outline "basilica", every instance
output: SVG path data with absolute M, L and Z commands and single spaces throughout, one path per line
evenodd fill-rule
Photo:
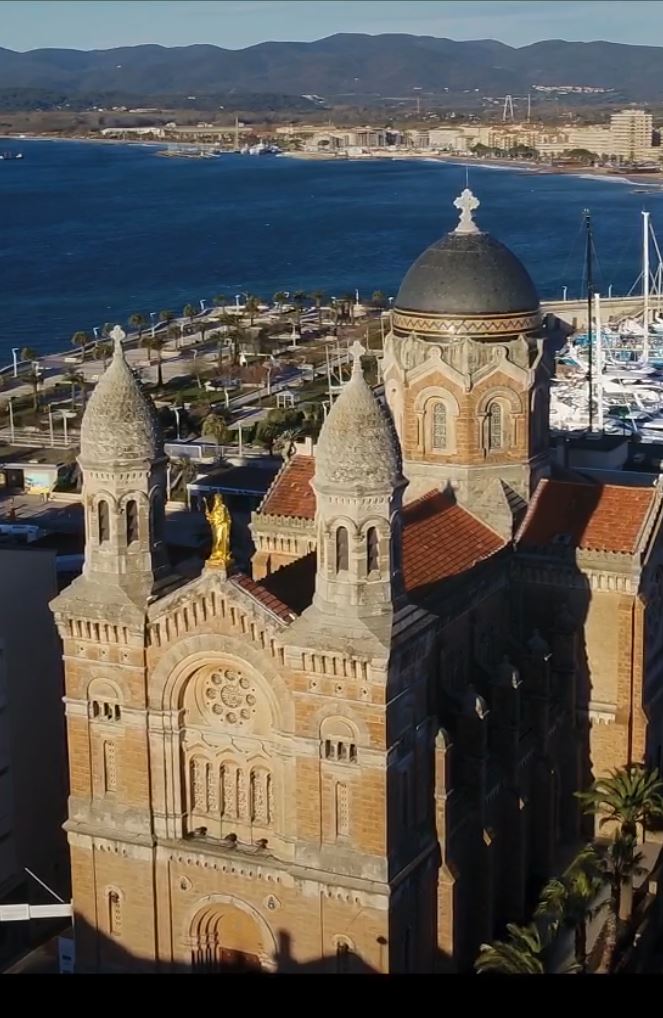
M 586 834 L 574 792 L 611 767 L 644 760 L 660 763 L 663 726 L 660 613 L 663 590 L 661 495 L 658 486 L 573 470 L 550 445 L 548 419 L 554 341 L 531 278 L 511 251 L 479 228 L 476 198 L 467 190 L 455 201 L 459 223 L 418 258 L 401 281 L 381 364 L 384 388 L 373 390 L 364 379 L 359 343 L 350 377 L 330 411 L 315 446 L 286 460 L 250 523 L 254 550 L 250 576 L 233 567 L 222 504 L 209 511 L 215 549 L 198 577 L 183 577 L 170 568 L 164 539 L 166 459 L 154 409 L 125 361 L 120 342 L 86 409 L 80 440 L 87 550 L 83 573 L 51 603 L 64 647 L 70 780 L 67 832 L 71 855 L 78 971 L 461 972 L 470 970 L 479 948 L 512 921 L 525 920 L 540 887 Z

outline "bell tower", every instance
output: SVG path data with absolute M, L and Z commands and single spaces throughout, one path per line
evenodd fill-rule
M 165 479 L 165 462 L 157 417 L 151 401 L 147 399 L 126 361 L 122 347 L 123 331 L 117 325 L 111 334 L 116 346 L 111 364 L 98 384 L 87 406 L 81 429 L 81 452 L 79 460 L 83 475 L 83 502 L 85 509 L 86 548 L 83 575 L 84 583 L 120 589 L 133 603 L 144 603 L 157 579 L 167 566 L 163 534 Z
M 527 501 L 539 478 L 547 473 L 549 384 L 552 367 L 536 289 L 523 264 L 503 245 L 479 228 L 473 217 L 480 201 L 466 188 L 454 204 L 461 214 L 456 228 L 430 247 L 415 261 L 401 284 L 392 315 L 392 329 L 386 340 L 384 362 L 385 395 L 401 441 L 409 499 L 436 488 L 451 488 L 457 500 L 501 532 L 508 531 L 510 507 Z

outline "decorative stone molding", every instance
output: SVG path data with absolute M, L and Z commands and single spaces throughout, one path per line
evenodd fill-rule
M 409 334 L 413 332 L 417 334 L 448 339 L 465 337 L 482 338 L 498 338 L 502 336 L 512 336 L 533 334 L 540 329 L 542 320 L 540 311 L 522 314 L 482 315 L 438 315 L 430 313 L 423 314 L 403 309 L 394 309 L 392 317 L 393 330 L 397 334 Z

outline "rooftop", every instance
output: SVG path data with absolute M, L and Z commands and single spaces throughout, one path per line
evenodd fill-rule
M 315 496 L 310 484 L 314 471 L 314 456 L 297 454 L 283 465 L 273 482 L 259 510 L 261 515 L 271 515 L 313 520 L 315 515 Z
M 635 553 L 658 491 L 652 487 L 644 488 L 609 484 L 579 483 L 546 479 L 539 484 L 517 537 L 518 546 L 526 548 L 541 547 L 562 543 L 584 550 L 631 554 Z

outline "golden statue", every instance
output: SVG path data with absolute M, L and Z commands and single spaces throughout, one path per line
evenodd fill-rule
M 212 551 L 207 561 L 208 565 L 227 569 L 231 562 L 230 545 L 231 516 L 220 494 L 215 493 L 211 510 L 206 504 L 205 509 L 206 518 L 210 525 L 213 537 Z

